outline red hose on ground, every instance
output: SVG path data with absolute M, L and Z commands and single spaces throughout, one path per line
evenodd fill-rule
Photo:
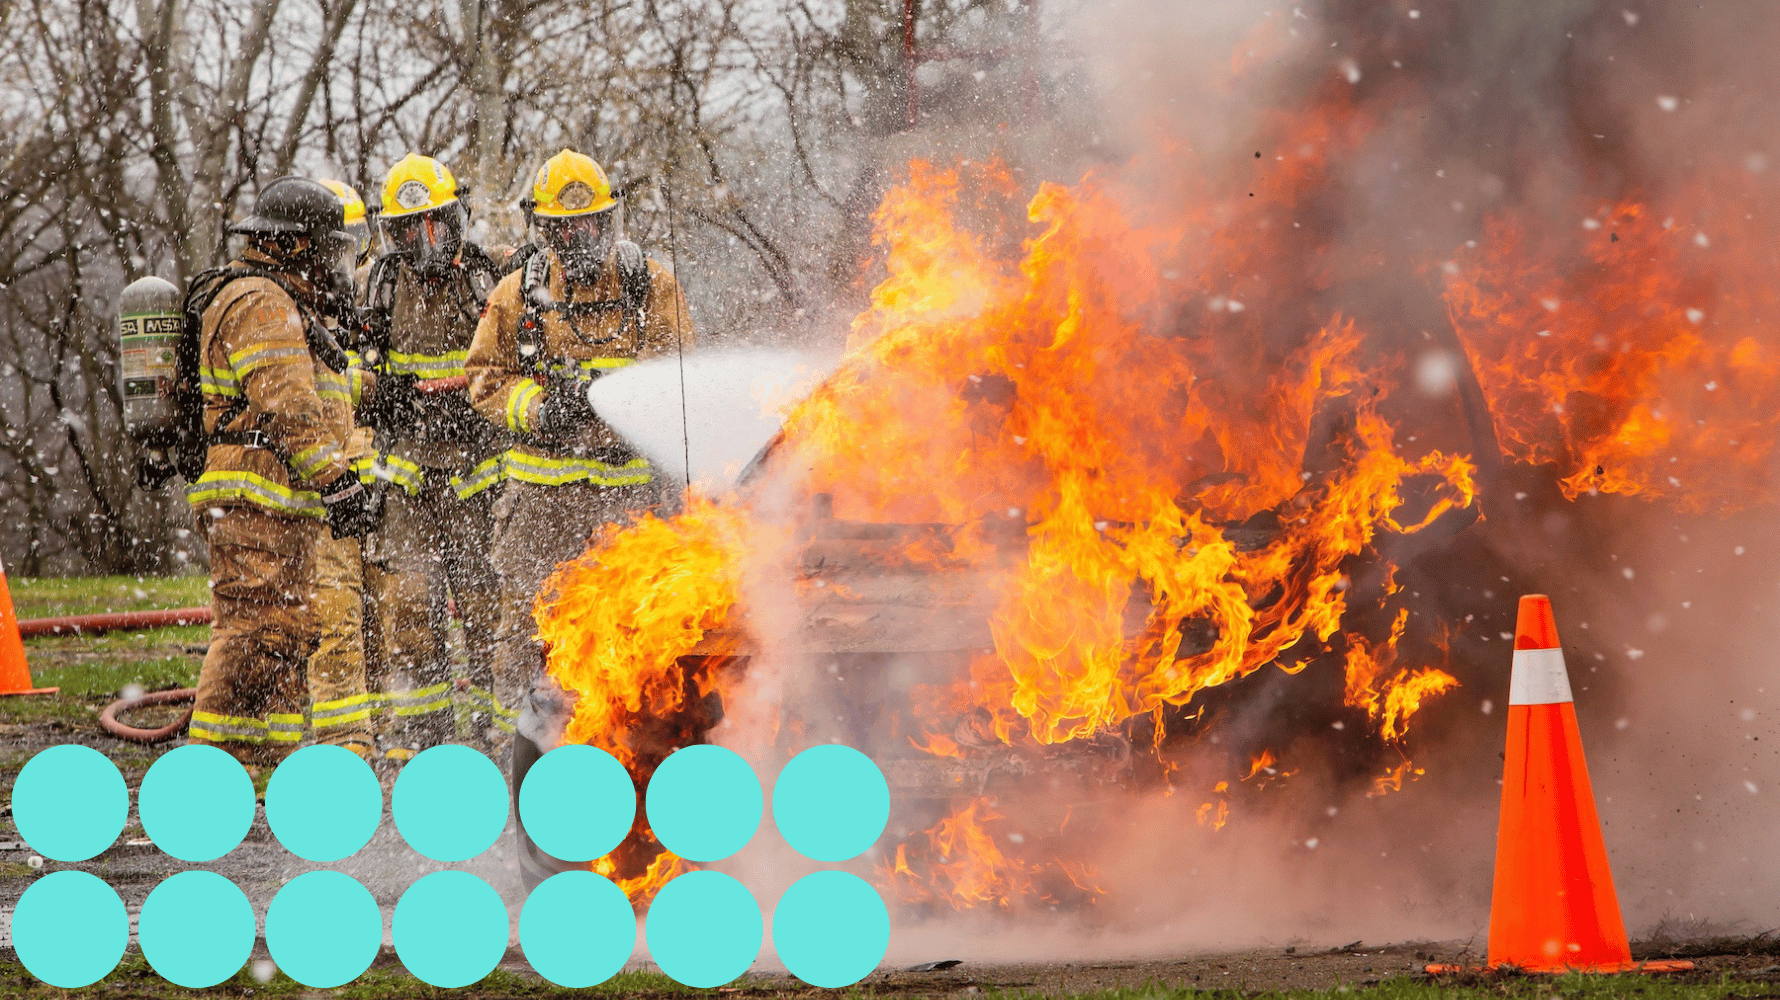
M 210 624 L 212 610 L 208 607 L 195 607 L 67 616 L 22 620 L 18 622 L 21 638 L 61 635 L 92 635 L 114 630 L 129 630 L 177 626 Z
M 133 699 L 121 699 L 112 703 L 102 711 L 98 722 L 108 733 L 127 741 L 148 744 L 163 742 L 177 736 L 191 720 L 192 710 L 188 709 L 180 719 L 170 725 L 156 729 L 141 729 L 125 725 L 116 718 L 118 713 L 145 706 L 194 701 L 197 691 L 194 687 L 150 693 Z

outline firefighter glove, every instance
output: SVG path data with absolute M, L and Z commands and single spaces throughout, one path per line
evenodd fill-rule
M 538 431 L 541 436 L 552 439 L 564 439 L 574 436 L 583 428 L 595 422 L 597 418 L 587 397 L 586 384 L 578 382 L 566 382 L 553 388 L 545 402 L 540 407 L 538 419 Z
M 373 527 L 373 493 L 355 477 L 347 474 L 325 487 L 322 499 L 326 509 L 327 522 L 335 539 L 355 538 L 363 539 Z
M 418 377 L 409 373 L 388 373 L 380 376 L 377 382 L 373 402 L 373 423 L 376 428 L 401 436 L 411 430 L 417 419 L 420 396 L 417 388 Z

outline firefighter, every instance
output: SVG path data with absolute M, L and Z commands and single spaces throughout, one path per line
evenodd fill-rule
M 258 782 L 302 740 L 305 666 L 319 639 L 314 602 L 316 546 L 326 530 L 338 537 L 362 534 L 368 525 L 370 493 L 348 467 L 343 428 L 330 414 L 321 392 L 349 392 L 345 356 L 322 322 L 325 293 L 349 253 L 341 200 L 314 180 L 285 176 L 264 187 L 249 218 L 229 228 L 248 239 L 236 261 L 194 279 L 188 310 L 202 303 L 198 346 L 207 450 L 204 470 L 187 492 L 210 548 L 213 621 L 211 645 L 202 665 L 189 733 L 192 742 L 215 744 L 241 760 Z
M 389 758 L 400 761 L 425 748 L 457 740 L 455 695 L 446 645 L 448 596 L 462 618 L 468 666 L 465 688 L 472 742 L 491 752 L 496 732 L 510 728 L 516 711 L 493 694 L 493 639 L 498 617 L 498 583 L 489 555 L 493 501 L 498 492 L 506 435 L 473 413 L 464 386 L 464 360 L 488 294 L 502 274 L 505 250 L 489 251 L 465 238 L 468 214 L 451 171 L 432 158 L 411 153 L 392 167 L 384 184 L 379 225 L 384 252 L 365 272 L 364 347 L 382 377 L 375 423 L 374 462 L 383 518 L 366 545 L 366 585 L 372 612 L 368 620 L 368 676 L 390 714 L 385 720 Z
M 663 488 L 650 464 L 595 415 L 587 399 L 587 385 L 605 372 L 692 346 L 694 333 L 682 294 L 670 270 L 645 259 L 636 245 L 618 240 L 617 202 L 603 170 L 588 156 L 564 149 L 540 167 L 525 207 L 543 245 L 514 268 L 492 293 L 466 361 L 472 402 L 484 417 L 517 438 L 504 463 L 508 483 L 495 509 L 494 562 L 500 575 L 501 619 L 495 671 L 497 695 L 504 705 L 520 704 L 519 737 L 511 743 L 511 787 L 517 789 L 529 762 L 556 743 L 570 707 L 543 671 L 531 610 L 542 585 L 559 563 L 577 557 L 600 526 L 659 503 Z M 544 876 L 529 844 L 521 862 L 529 883 Z
M 308 665 L 308 689 L 311 700 L 310 718 L 315 742 L 342 746 L 370 760 L 377 758 L 371 721 L 378 704 L 367 691 L 363 624 L 364 576 L 361 541 L 358 537 L 322 535 L 316 551 L 317 586 L 315 604 L 319 620 L 319 645 Z M 322 387 L 319 393 L 334 419 L 347 433 L 346 459 L 361 483 L 372 482 L 371 430 L 354 419 L 356 409 L 365 401 L 363 386 L 374 381 L 357 353 L 350 350 L 347 392 Z M 370 242 L 365 203 L 355 188 L 336 180 L 319 181 L 344 202 L 345 230 L 353 244 L 352 256 L 355 266 L 368 257 Z M 354 287 L 333 290 L 346 301 L 336 303 L 335 314 L 350 313 L 357 296 Z M 339 325 L 355 326 L 355 317 Z

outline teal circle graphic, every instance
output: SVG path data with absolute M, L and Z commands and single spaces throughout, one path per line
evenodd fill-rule
M 14 784 L 11 801 L 14 822 L 23 840 L 38 854 L 57 861 L 76 862 L 91 859 L 110 847 L 121 833 L 129 811 L 129 793 L 121 775 L 109 759 L 97 750 L 78 744 L 62 744 L 38 752 L 24 766 Z
M 714 988 L 732 981 L 748 970 L 760 952 L 764 924 L 757 903 L 745 887 L 733 877 L 714 871 L 700 870 L 674 877 L 661 889 L 650 906 L 645 923 L 645 935 L 650 955 L 662 972 L 679 983 L 696 988 Z
M 520 914 L 519 932 L 521 947 L 530 966 L 548 981 L 566 988 L 586 988 L 602 983 L 621 970 L 634 951 L 637 937 L 636 917 L 629 899 L 611 880 L 590 871 L 574 870 L 553 875 L 533 889 Z
M 805 857 L 822 862 L 847 861 L 867 851 L 883 833 L 889 819 L 890 797 L 886 779 L 871 758 L 850 747 L 832 744 L 813 746 L 796 755 L 782 770 L 773 789 L 772 811 L 776 827 L 790 846 Z
M 645 794 L 646 816 L 653 833 L 662 845 L 678 856 L 694 862 L 710 862 L 724 859 L 746 846 L 759 825 L 764 805 L 760 782 L 744 758 L 721 746 L 702 744 L 681 748 L 668 756 L 652 775 Z
M 383 938 L 383 922 L 374 897 L 361 883 L 342 873 L 324 870 L 305 873 L 288 881 L 273 898 L 266 913 L 265 938 L 272 958 L 281 971 L 302 985 L 318 989 L 336 988 L 360 976 L 377 956 Z
M 255 914 L 245 894 L 229 879 L 209 871 L 193 870 L 177 873 L 160 882 L 143 902 L 138 925 L 138 938 L 143 955 L 158 975 L 177 985 L 195 989 L 211 987 L 237 974 L 250 958 L 256 934 Z M 214 749 L 200 745 L 187 745 L 191 748 Z
M 509 809 L 509 792 L 499 768 L 485 754 L 464 745 L 446 744 L 428 748 L 409 760 L 399 773 L 391 795 L 391 810 L 397 830 L 414 850 L 430 859 L 449 862 L 469 860 L 493 845 L 505 827 Z
M 465 987 L 486 977 L 502 960 L 509 938 L 508 913 L 499 895 L 486 881 L 465 871 L 442 871 L 427 875 L 412 883 L 397 902 L 392 919 L 392 939 L 397 954 L 409 972 L 430 985 L 445 988 Z
M 518 806 L 521 822 L 528 836 L 547 854 L 572 863 L 590 861 L 610 853 L 627 837 L 636 814 L 635 786 L 623 765 L 604 749 L 582 744 L 567 744 L 545 753 L 526 773 L 519 794 Z
M 219 748 L 204 744 L 188 744 L 165 753 L 150 766 L 138 792 L 138 811 L 146 834 L 162 852 L 187 862 L 207 862 L 227 854 L 239 845 L 251 826 L 255 811 L 255 796 L 251 778 L 237 760 Z
M 110 973 L 120 961 L 128 941 L 129 925 L 125 906 L 115 891 L 101 879 L 85 872 L 65 870 L 39 877 L 22 893 L 12 915 L 11 934 L 18 959 L 32 976 L 56 988 L 71 989 L 90 985 Z
M 376 831 L 382 815 L 382 790 L 368 763 L 352 751 L 335 745 L 318 744 L 299 749 L 277 766 L 267 784 L 265 806 L 268 823 L 277 840 L 294 855 L 312 862 L 332 862 L 348 857 L 364 847 Z
M 819 871 L 796 881 L 781 898 L 773 914 L 773 941 L 779 958 L 791 973 L 809 984 L 824 988 L 841 988 L 858 982 L 875 969 L 888 950 L 890 928 L 888 910 L 882 898 L 871 885 L 849 872 Z

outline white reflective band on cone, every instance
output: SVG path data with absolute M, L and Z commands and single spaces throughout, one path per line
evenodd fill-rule
M 1544 649 L 1516 649 L 1513 654 L 1509 705 L 1556 704 L 1574 702 L 1561 648 Z

